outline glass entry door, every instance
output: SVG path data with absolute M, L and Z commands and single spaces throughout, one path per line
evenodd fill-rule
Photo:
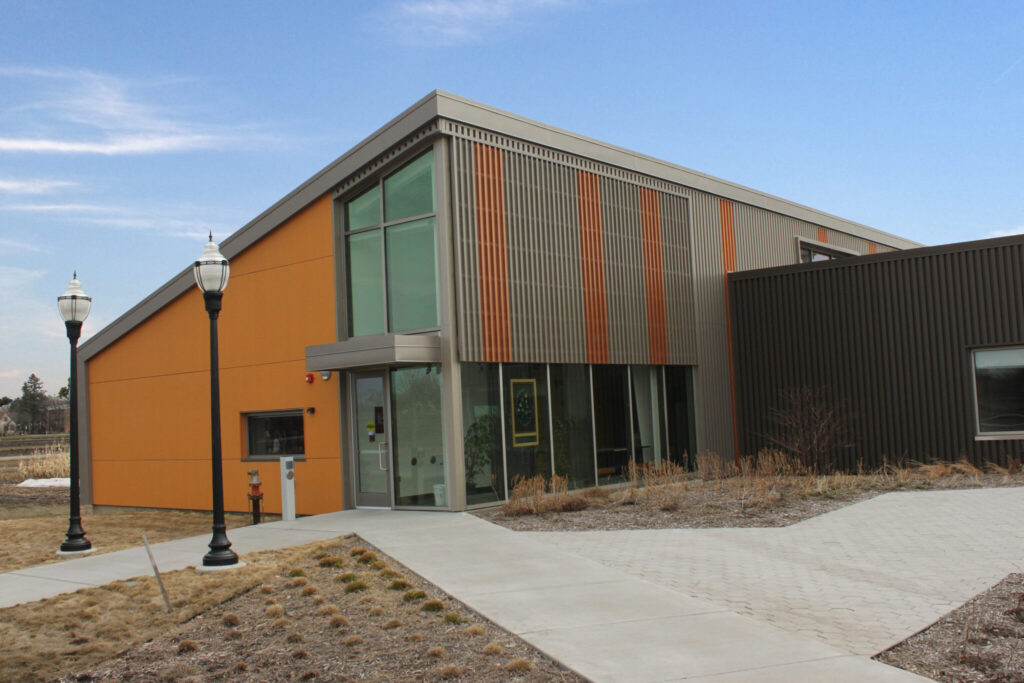
M 387 384 L 383 372 L 352 374 L 353 404 L 353 426 L 355 445 L 356 505 L 362 507 L 391 507 L 391 433 Z

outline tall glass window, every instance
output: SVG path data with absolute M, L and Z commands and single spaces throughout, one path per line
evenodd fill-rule
M 1024 383 L 1024 347 L 980 350 L 974 352 L 974 358 L 978 427 L 979 433 L 1024 432 L 1024 399 L 1020 390 Z
M 550 365 L 550 385 L 553 452 L 555 473 L 568 477 L 570 489 L 582 488 L 596 485 L 590 404 L 589 370 L 587 365 Z
M 463 363 L 461 367 L 463 423 L 463 446 L 465 463 L 466 499 L 468 506 L 505 500 L 505 483 L 502 442 L 499 373 L 499 365 L 492 363 Z
M 665 423 L 662 396 L 663 392 L 661 370 L 659 366 L 631 366 L 632 403 L 635 462 L 649 464 L 660 464 L 665 456 Z
M 537 476 L 549 477 L 551 473 L 548 418 L 546 365 L 541 364 L 511 364 L 503 366 L 504 379 L 505 427 L 507 476 L 511 492 L 513 480 L 518 476 L 525 478 Z
M 391 388 L 395 503 L 400 506 L 448 507 L 445 477 L 445 455 L 443 439 L 443 425 L 441 365 L 432 365 L 395 368 L 391 370 Z
M 611 365 L 593 365 L 592 369 L 594 406 L 594 424 L 596 440 L 598 484 L 609 484 L 624 481 L 628 473 L 628 465 L 631 459 L 632 440 L 630 422 L 629 380 L 627 366 Z
M 436 328 L 439 324 L 436 243 L 436 224 L 433 177 L 433 150 L 421 155 L 345 205 L 349 320 L 349 336 L 358 336 Z
M 692 368 L 685 366 L 665 366 L 666 402 L 666 415 L 668 450 L 669 460 L 692 469 L 695 462 L 695 442 L 692 403 Z

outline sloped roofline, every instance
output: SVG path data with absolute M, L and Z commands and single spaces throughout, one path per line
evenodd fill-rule
M 922 246 L 918 243 L 753 189 L 574 133 L 550 126 L 442 91 L 434 90 L 366 138 L 219 244 L 223 255 L 231 259 L 390 148 L 435 119 L 444 118 L 637 172 L 827 227 L 884 245 L 904 249 Z M 83 363 L 194 286 L 193 269 L 189 266 L 81 345 L 78 356 Z

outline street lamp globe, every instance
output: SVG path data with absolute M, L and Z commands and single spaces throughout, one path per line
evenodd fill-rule
M 86 296 L 77 277 L 76 271 L 64 294 L 58 297 L 58 306 L 61 317 L 66 322 L 72 322 L 83 323 L 88 316 L 91 308 L 91 297 Z
M 199 288 L 205 293 L 218 294 L 223 293 L 227 286 L 230 270 L 229 262 L 220 252 L 218 246 L 214 243 L 211 231 L 209 241 L 204 247 L 202 255 L 194 264 L 194 275 Z

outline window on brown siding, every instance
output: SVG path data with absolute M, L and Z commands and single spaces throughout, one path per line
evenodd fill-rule
M 985 434 L 1024 433 L 1024 384 L 1024 347 L 978 350 L 974 351 L 974 364 L 978 433 Z
M 246 414 L 248 445 L 246 458 L 257 460 L 271 460 L 286 456 L 304 458 L 304 435 L 302 410 Z

